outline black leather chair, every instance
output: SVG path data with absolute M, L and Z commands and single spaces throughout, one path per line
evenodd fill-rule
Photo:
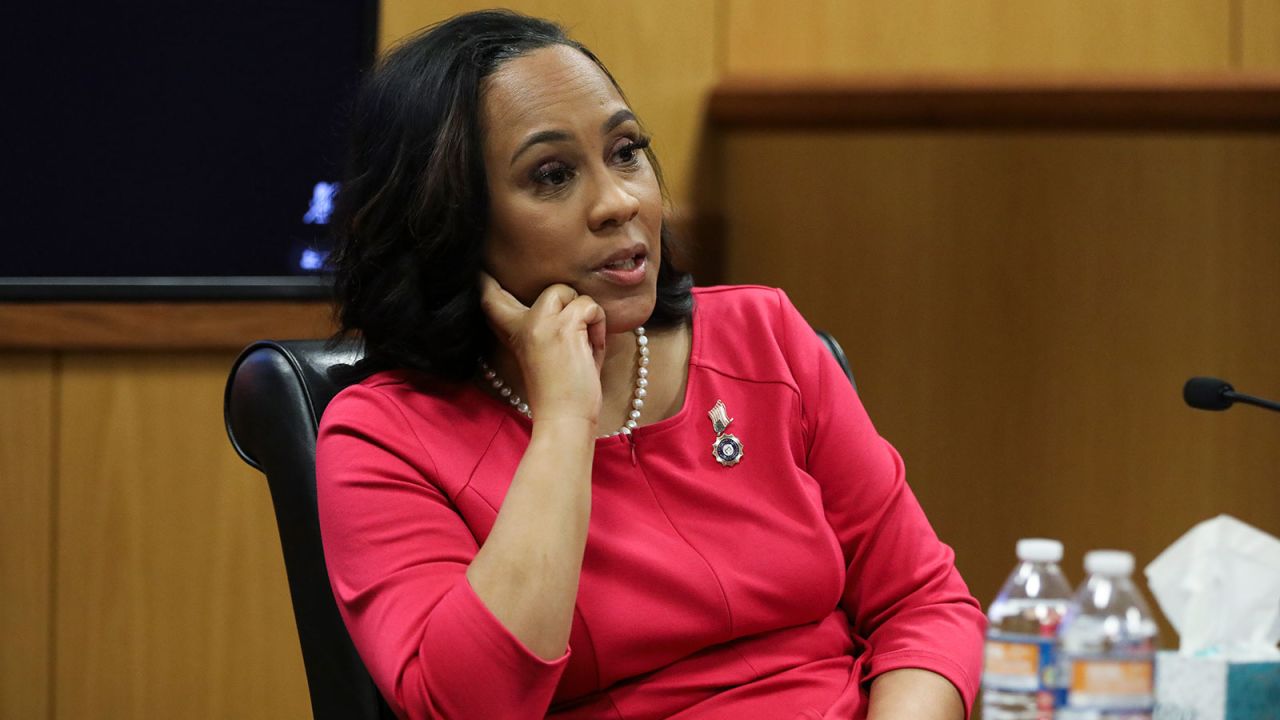
M 377 720 L 394 717 L 370 678 L 345 629 L 330 588 L 322 550 L 316 501 L 315 446 L 319 420 L 329 401 L 343 388 L 328 375 L 331 366 L 355 363 L 362 355 L 359 344 L 348 344 L 329 350 L 322 340 L 259 341 L 246 348 L 232 366 L 224 394 L 224 418 L 230 442 L 243 460 L 266 475 L 275 511 L 314 715 L 317 720 Z M 842 348 L 828 333 L 817 331 L 852 383 L 853 377 Z
M 276 515 L 297 628 L 306 671 L 313 715 L 318 720 L 378 720 L 395 718 L 369 676 L 346 630 L 330 590 L 319 530 L 315 478 L 315 446 L 319 420 L 327 404 L 342 387 L 328 376 L 330 366 L 357 362 L 362 353 L 355 343 L 327 350 L 324 341 L 261 341 L 248 346 L 233 364 L 224 395 L 224 418 L 231 443 L 242 459 L 266 475 Z

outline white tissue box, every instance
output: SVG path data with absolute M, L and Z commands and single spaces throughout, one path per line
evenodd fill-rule
M 1232 662 L 1223 659 L 1185 656 L 1173 651 L 1160 651 L 1156 659 L 1156 699 L 1155 720 L 1280 720 L 1280 662 Z

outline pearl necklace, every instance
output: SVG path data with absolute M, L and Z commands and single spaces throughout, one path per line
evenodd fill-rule
M 649 369 L 649 347 L 645 329 L 642 325 L 634 330 L 637 344 L 637 371 L 628 419 L 619 429 L 597 437 L 604 438 L 616 436 L 620 434 L 628 435 L 637 427 L 647 392 Z M 531 420 L 533 416 L 528 403 L 522 400 L 504 380 L 481 358 L 479 364 L 484 378 L 500 396 L 519 412 Z

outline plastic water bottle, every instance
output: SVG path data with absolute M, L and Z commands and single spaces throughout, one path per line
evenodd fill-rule
M 1048 539 L 1021 539 L 1016 546 L 1018 564 L 999 592 L 988 613 L 989 622 L 985 652 L 982 716 L 984 720 L 1053 720 L 1055 706 L 1061 703 L 1062 691 L 1055 677 L 1057 670 L 1055 645 L 1060 622 L 1068 610 L 1072 595 L 1072 588 L 1058 566 L 1063 554 L 1062 542 Z
M 1158 628 L 1149 607 L 1131 579 L 1135 561 L 1131 553 L 1112 550 L 1097 550 L 1085 555 L 1085 567 L 1088 577 L 1075 595 L 1073 606 L 1062 622 L 1060 658 L 1068 688 L 1065 705 L 1058 713 L 1059 720 L 1151 720 L 1154 703 L 1154 657 L 1158 644 Z

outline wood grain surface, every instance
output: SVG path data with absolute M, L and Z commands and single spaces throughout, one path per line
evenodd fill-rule
M 222 350 L 239 349 L 258 339 L 287 339 L 325 338 L 334 332 L 329 303 L 313 301 L 283 302 L 99 302 L 0 302 L 0 350 L 13 349 L 81 350 L 85 349 L 174 350 Z
M 0 354 L 0 455 L 0 650 L 0 718 L 48 718 L 50 691 L 53 521 L 55 426 L 55 357 L 49 353 Z
M 708 121 L 717 128 L 838 129 L 867 129 L 1102 130 L 1186 131 L 1205 132 L 1241 131 L 1280 132 L 1280 73 L 1070 75 L 1059 74 L 885 75 L 858 77 L 730 77 L 715 85 L 708 104 Z
M 56 718 L 127 720 L 131 718 L 309 718 L 309 700 L 271 503 L 264 478 L 237 459 L 226 439 L 221 416 L 222 389 L 233 353 L 73 353 L 64 357 L 57 413 L 61 419 L 57 517 Z
M 1249 70 L 1273 70 L 1280 69 L 1280 3 L 1273 0 L 1231 0 L 1240 4 L 1239 35 L 1238 41 L 1240 45 L 1238 55 L 1242 69 Z
M 871 1 L 815 0 L 788 3 L 771 0 L 727 0 L 726 73 L 762 74 L 963 71 L 1058 71 L 1226 70 L 1231 66 L 1231 0 L 1124 0 L 1037 0 L 1031 3 L 1006 0 L 875 0 Z

